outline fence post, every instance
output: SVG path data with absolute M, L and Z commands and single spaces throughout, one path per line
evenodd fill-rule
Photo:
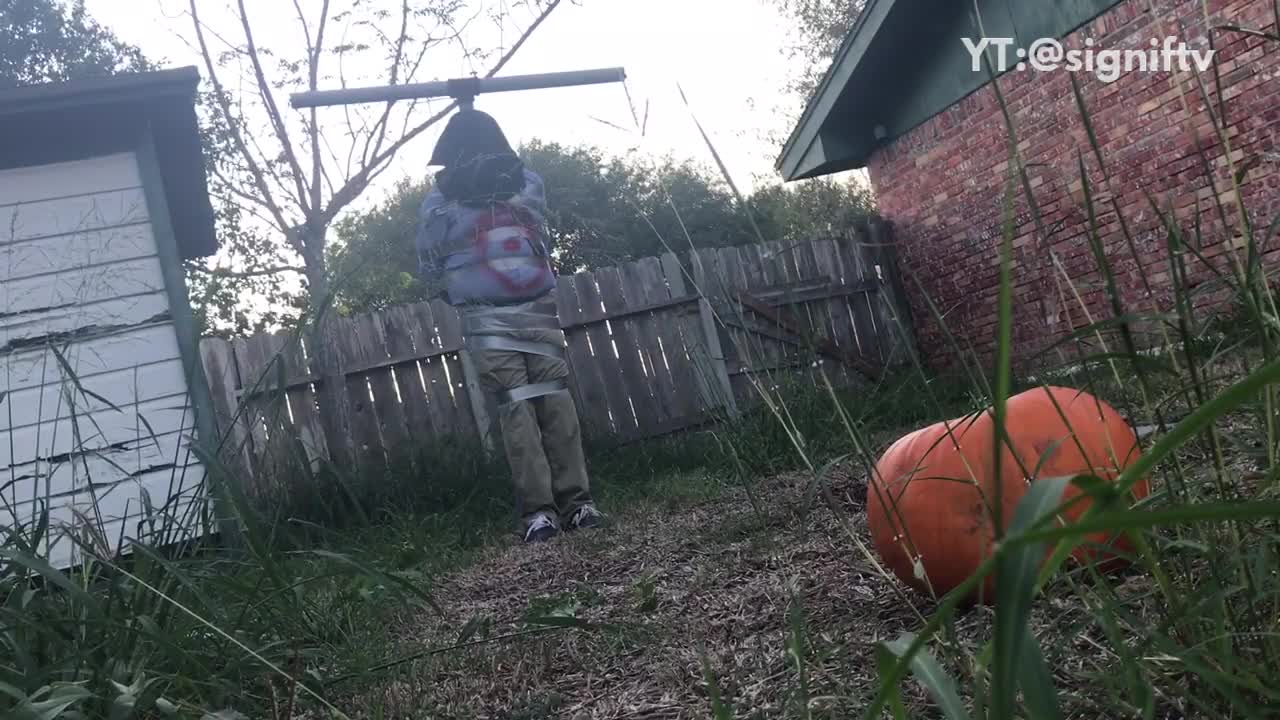
M 723 396 L 723 404 L 730 418 L 736 419 L 739 415 L 727 367 L 711 305 L 705 297 L 701 297 L 698 302 L 698 309 L 704 338 L 715 382 Z
M 209 337 L 200 341 L 199 350 L 210 393 L 216 437 L 204 439 L 211 451 L 220 449 L 215 459 L 222 465 L 225 476 L 218 482 L 240 482 L 242 492 L 254 483 L 251 451 L 248 445 L 248 430 L 243 416 L 237 417 L 240 403 L 238 392 L 241 388 L 240 373 L 231 343 L 221 338 Z M 222 541 L 235 546 L 239 542 L 237 518 L 221 517 L 216 519 L 220 530 L 228 534 Z M 225 510 L 225 503 L 215 502 L 213 507 L 220 512 Z M 206 476 L 213 469 L 205 468 Z
M 459 359 L 463 369 L 464 383 L 481 443 L 486 453 L 492 455 L 495 450 L 491 422 L 486 401 L 486 396 L 480 381 L 469 351 L 464 348 L 458 351 Z
M 902 342 L 908 355 L 915 354 L 914 329 L 910 308 L 897 264 L 896 249 L 891 226 L 883 219 L 873 218 L 867 222 L 866 236 L 867 242 L 862 245 L 862 255 L 870 270 L 878 275 L 876 279 L 880 286 L 881 307 L 888 311 L 900 332 L 899 337 L 887 338 L 890 342 L 887 363 L 894 363 L 894 351 Z
M 712 376 L 709 383 L 703 378 L 703 390 L 709 395 L 721 394 L 723 398 L 719 404 L 723 406 L 730 418 L 737 418 L 739 413 L 727 368 L 727 364 L 712 306 L 707 297 L 707 276 L 697 249 L 691 249 L 689 254 L 690 270 L 694 288 L 700 296 L 697 305 L 698 319 L 694 326 L 702 337 L 707 359 L 707 368 Z M 674 294 L 678 285 L 681 295 L 684 291 L 683 269 L 674 255 L 670 255 L 671 261 L 666 272 Z M 712 388 L 719 389 L 717 394 Z

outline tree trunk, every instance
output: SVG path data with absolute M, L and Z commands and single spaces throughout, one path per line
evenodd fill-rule
M 350 407 L 345 390 L 345 379 L 335 337 L 338 320 L 330 295 L 330 284 L 326 271 L 323 252 L 325 233 L 324 228 L 307 230 L 303 240 L 306 251 L 305 262 L 310 310 L 310 318 L 305 337 L 313 372 L 320 376 L 316 390 L 321 422 L 329 452 L 329 459 L 336 467 L 349 468 L 354 467 L 354 452 L 351 439 Z

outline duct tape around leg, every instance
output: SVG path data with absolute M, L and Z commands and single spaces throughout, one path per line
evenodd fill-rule
M 561 392 L 566 392 L 568 388 L 565 382 L 561 380 L 525 385 L 499 392 L 497 398 L 500 403 L 505 405 L 532 399 L 546 395 Z
M 467 345 L 470 350 L 505 350 L 546 356 L 560 359 L 564 359 L 565 355 L 564 346 L 555 344 L 525 341 L 498 335 L 476 335 L 467 337 Z

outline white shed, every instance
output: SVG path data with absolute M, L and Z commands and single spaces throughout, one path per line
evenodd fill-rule
M 214 253 L 217 244 L 194 105 L 199 76 L 193 67 L 171 70 L 0 90 L 0 546 L 15 547 L 35 537 L 45 508 L 49 525 L 39 547 L 55 567 L 69 567 L 83 556 L 73 535 L 106 551 L 126 550 L 131 538 L 162 545 L 203 532 L 203 519 L 190 511 L 204 492 L 205 470 L 190 449 L 196 434 L 213 436 L 207 391 L 181 261 Z

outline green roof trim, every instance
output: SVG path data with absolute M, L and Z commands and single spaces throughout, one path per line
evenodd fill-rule
M 1015 38 L 1016 45 L 1008 49 L 1010 66 L 1016 64 L 1015 48 L 1026 48 L 1041 37 L 1063 37 L 1119 4 L 1119 0 L 978 0 L 974 3 L 947 3 L 925 0 L 868 0 L 785 144 L 776 166 L 785 181 L 804 179 L 864 167 L 875 149 L 896 139 L 986 85 L 989 80 L 986 69 L 975 72 L 963 38 Z

